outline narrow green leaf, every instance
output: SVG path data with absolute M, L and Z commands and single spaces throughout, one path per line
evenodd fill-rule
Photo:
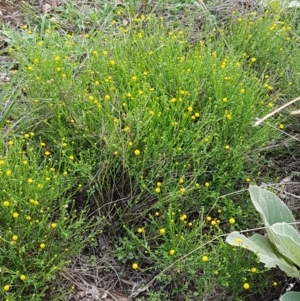
M 19 84 L 14 83 L 16 82 L 12 82 L 8 85 L 11 86 L 15 86 L 15 88 L 14 89 L 10 89 L 6 87 L 4 92 L 0 93 L 1 97 L 0 101 L 1 101 L 0 105 L 4 107 L 3 113 L 0 113 L 0 131 L 1 131 L 16 101 L 20 94 L 19 88 Z M 10 94 L 6 93 L 6 91 L 9 91 Z

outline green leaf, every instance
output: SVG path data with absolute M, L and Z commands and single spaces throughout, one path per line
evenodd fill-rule
M 300 2 L 298 1 L 291 1 L 288 5 L 289 8 L 296 8 L 300 7 Z M 300 298 L 299 299 L 300 301 Z
M 229 234 L 226 239 L 226 242 L 234 246 L 238 246 L 255 252 L 261 262 L 265 264 L 266 267 L 270 268 L 279 267 L 283 271 L 290 277 L 300 277 L 300 271 L 292 264 L 286 261 L 284 257 L 277 251 L 275 247 L 270 241 L 267 237 L 262 236 L 258 234 L 255 234 L 249 238 L 243 235 L 236 231 Z
M 300 299 L 300 293 L 298 292 L 288 292 L 283 295 L 281 296 L 280 297 L 279 301 L 299 301 Z
M 273 193 L 267 190 L 261 188 L 257 186 L 250 185 L 249 190 L 251 199 L 256 209 L 260 214 L 265 225 L 265 226 L 269 226 L 274 224 L 283 222 L 288 223 L 295 223 L 295 220 L 291 212 L 287 206 Z M 296 228 L 295 224 L 293 224 L 292 227 Z
M 4 92 L 0 93 L 1 97 L 0 104 L 0 109 L 4 111 L 2 113 L 0 110 L 0 131 L 2 131 L 2 130 L 5 125 L 5 123 L 10 114 L 13 107 L 20 94 L 20 87 L 19 89 L 20 84 L 15 82 L 15 80 L 8 84 L 10 85 L 6 87 L 5 88 Z M 10 87 L 15 87 L 11 89 L 10 88 Z
M 297 230 L 295 230 L 292 226 L 285 223 L 276 223 L 270 227 L 270 231 L 272 231 L 274 239 L 274 243 L 276 247 L 279 252 L 290 260 L 296 265 L 300 267 L 300 235 Z
M 257 186 L 250 185 L 249 189 L 251 200 L 254 205 L 256 209 L 260 214 L 263 221 L 264 225 L 268 227 L 276 223 L 284 222 L 289 223 L 295 223 L 295 220 L 291 212 L 287 206 L 273 193 L 267 190 L 261 188 Z M 272 243 L 275 244 L 275 238 L 273 232 L 268 228 L 266 229 L 269 238 Z M 296 228 L 295 224 L 293 224 L 292 227 Z

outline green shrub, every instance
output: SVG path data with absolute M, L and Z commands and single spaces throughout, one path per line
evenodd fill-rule
M 24 100 L 17 109 L 23 111 L 29 121 L 21 130 L 9 133 L 9 139 L 24 144 L 28 134 L 35 148 L 36 169 L 45 177 L 50 163 L 57 173 L 57 196 L 48 199 L 58 200 L 55 209 L 71 199 L 68 193 L 80 189 L 93 197 L 96 206 L 95 211 L 115 226 L 109 230 L 115 245 L 114 254 L 133 274 L 156 275 L 161 287 L 158 296 L 164 296 L 169 289 L 168 297 L 183 296 L 187 298 L 208 296 L 218 286 L 226 288 L 226 296 L 240 296 L 245 289 L 252 293 L 252 282 L 257 281 L 256 291 L 269 285 L 266 270 L 242 250 L 238 250 L 214 238 L 227 232 L 253 226 L 257 222 L 246 223 L 245 218 L 254 214 L 248 200 L 243 194 L 236 196 L 233 191 L 242 189 L 257 177 L 259 166 L 252 164 L 260 159 L 259 151 L 272 138 L 276 139 L 280 137 L 276 129 L 266 126 L 252 128 L 255 118 L 264 115 L 272 108 L 277 97 L 261 68 L 267 62 L 265 56 L 249 49 L 249 55 L 240 50 L 247 35 L 248 19 L 234 22 L 231 28 L 218 32 L 221 38 L 216 40 L 217 33 L 207 34 L 205 39 L 192 43 L 189 30 L 167 27 L 161 18 L 143 15 L 124 25 L 114 21 L 109 33 L 99 32 L 79 35 L 65 34 L 50 27 L 40 32 L 28 28 L 19 34 L 6 32 L 11 40 L 10 55 L 19 62 L 19 69 L 15 76 L 24 76 Z M 228 29 L 232 36 L 229 40 L 231 47 L 220 42 Z M 281 56 L 275 51 L 270 66 Z M 44 234 L 53 232 L 50 225 Z M 260 23 L 263 30 L 267 25 Z M 279 117 L 275 123 L 282 123 Z M 8 225 L 14 221 L 11 216 Z M 36 184 L 40 182 L 32 176 Z

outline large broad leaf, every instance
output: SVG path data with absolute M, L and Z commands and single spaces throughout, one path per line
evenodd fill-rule
M 300 272 L 296 267 L 296 266 L 286 261 L 276 249 L 272 243 L 271 243 L 267 237 L 262 236 L 258 234 L 255 234 L 249 238 L 235 231 L 229 234 L 226 239 L 226 242 L 234 246 L 239 246 L 252 251 L 256 253 L 260 261 L 265 264 L 265 266 L 269 268 L 278 267 L 283 271 L 290 277 L 300 277 Z
M 274 240 L 274 243 L 277 249 L 280 253 L 286 257 L 296 265 L 300 267 L 300 235 L 297 230 L 295 230 L 292 226 L 285 223 L 277 223 L 273 225 L 268 229 L 272 232 Z
M 251 199 L 256 209 L 260 214 L 265 225 L 265 226 L 269 226 L 278 223 L 282 222 L 289 223 L 295 223 L 295 220 L 291 212 L 287 206 L 273 193 L 267 190 L 261 188 L 257 186 L 250 185 L 249 190 Z M 292 224 L 292 227 L 296 228 L 295 224 Z
M 273 193 L 267 190 L 261 188 L 257 186 L 250 185 L 249 189 L 251 200 L 259 214 L 260 214 L 263 221 L 264 225 L 268 227 L 276 223 L 284 222 L 289 223 L 296 223 L 294 218 L 291 212 L 287 206 Z M 275 240 L 273 232 L 268 228 L 266 230 L 269 238 L 272 243 L 275 244 Z M 295 224 L 291 226 L 296 228 Z
M 289 8 L 295 8 L 296 6 L 296 8 L 300 7 L 300 2 L 298 1 L 291 1 L 288 5 Z M 300 301 L 300 298 L 299 299 Z
M 298 292 L 288 292 L 283 295 L 281 296 L 280 297 L 279 301 L 299 301 L 300 299 L 300 293 Z

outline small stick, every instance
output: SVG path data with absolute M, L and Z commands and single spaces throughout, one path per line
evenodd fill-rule
M 300 110 L 295 110 L 297 111 L 293 111 L 292 110 L 291 115 L 296 115 L 300 114 Z
M 280 107 L 274 111 L 268 114 L 261 119 L 257 118 L 257 120 L 254 124 L 253 127 L 255 127 L 259 125 L 267 119 L 280 111 L 286 107 L 290 105 L 299 100 L 300 100 L 300 96 L 298 97 L 284 105 Z

